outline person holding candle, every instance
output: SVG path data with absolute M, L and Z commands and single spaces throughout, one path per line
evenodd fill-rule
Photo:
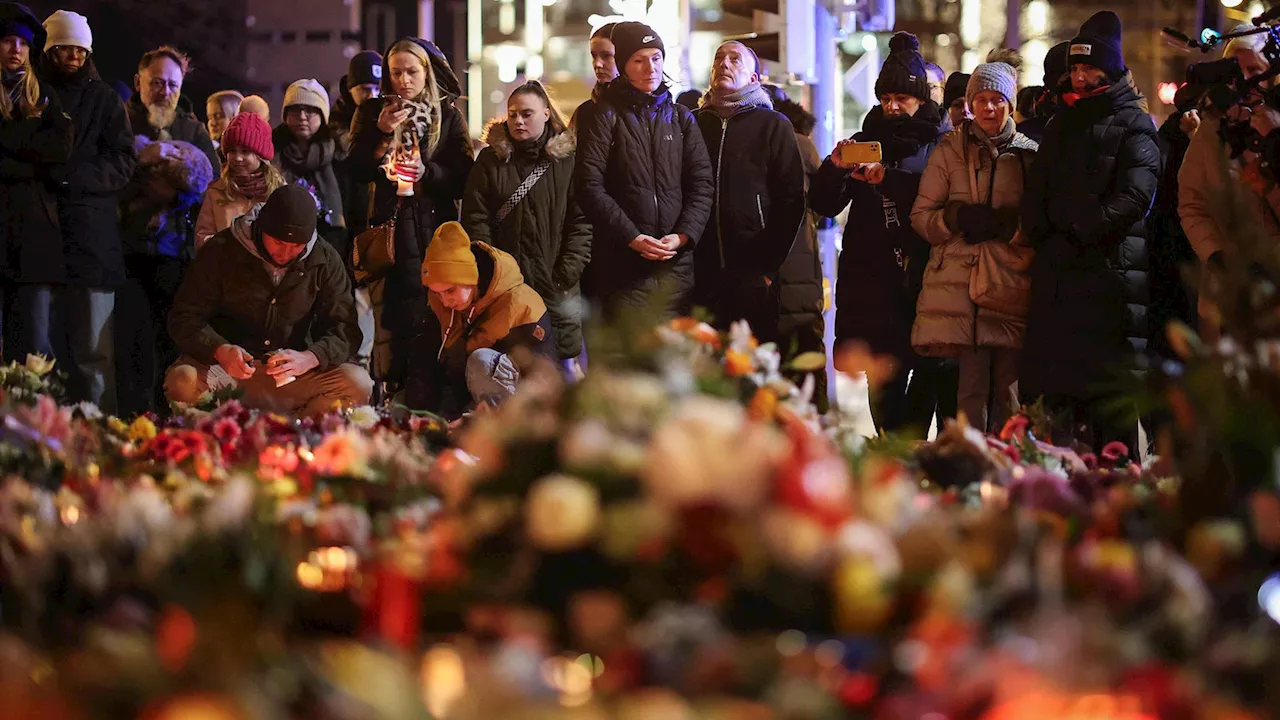
M 272 193 L 255 220 L 239 217 L 230 228 L 216 235 L 198 252 L 177 294 L 169 320 L 169 331 L 183 355 L 165 374 L 164 391 L 169 402 L 194 404 L 207 392 L 233 387 L 242 387 L 246 406 L 305 416 L 319 416 L 337 407 L 350 407 L 368 403 L 373 384 L 365 370 L 350 362 L 360 342 L 351 286 L 344 261 L 327 242 L 318 242 L 316 208 L 311 193 L 297 185 L 286 185 Z
M 404 382 L 409 344 L 418 324 L 426 314 L 425 292 L 419 275 L 422 259 L 436 229 L 444 222 L 458 219 L 458 205 L 475 158 L 465 120 L 452 103 L 462 94 L 460 84 L 441 51 L 431 41 L 408 37 L 393 44 L 384 55 L 381 77 L 382 96 L 368 99 L 358 107 L 352 125 L 350 153 L 347 166 L 354 182 L 375 183 L 369 226 L 378 226 L 395 218 L 395 265 L 388 275 L 370 285 L 376 324 L 371 363 L 374 376 L 394 384 Z

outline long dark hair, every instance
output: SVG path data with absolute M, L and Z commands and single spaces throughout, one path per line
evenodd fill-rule
M 526 94 L 539 97 L 549 109 L 550 113 L 549 123 L 551 127 L 553 135 L 558 135 L 566 131 L 568 125 L 551 98 L 546 88 L 537 80 L 530 80 L 511 91 L 508 102 L 517 95 Z

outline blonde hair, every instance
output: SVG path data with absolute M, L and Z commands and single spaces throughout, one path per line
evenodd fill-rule
M 31 118 L 44 110 L 47 104 L 42 97 L 40 85 L 29 59 L 23 66 L 24 75 L 19 82 L 19 88 L 17 108 L 20 118 Z M 14 120 L 14 102 L 8 91 L 0 87 L 0 116 L 5 120 Z
M 540 98 L 550 111 L 549 124 L 554 135 L 562 134 L 567 130 L 568 125 L 544 85 L 537 80 L 531 80 L 514 89 L 510 94 L 507 101 L 508 105 L 515 96 L 523 94 L 533 95 Z
M 268 197 L 276 190 L 288 184 L 283 175 L 273 162 L 268 161 L 259 156 L 266 183 L 266 193 Z M 236 202 L 244 200 L 252 200 L 241 194 L 232 176 L 229 162 L 224 162 L 222 166 L 221 175 L 229 201 Z
M 414 56 L 423 64 L 426 78 L 426 83 L 423 91 L 418 97 L 406 99 L 425 104 L 430 108 L 430 124 L 427 151 L 427 157 L 433 156 L 440 139 L 442 114 L 441 100 L 435 75 L 430 58 L 424 48 L 411 40 L 401 40 L 392 45 L 385 56 L 389 65 L 391 56 L 397 53 L 408 53 Z

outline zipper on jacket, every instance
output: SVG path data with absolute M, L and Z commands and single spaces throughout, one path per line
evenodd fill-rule
M 761 230 L 765 229 L 765 220 L 762 209 L 762 203 L 760 194 L 756 194 L 756 202 L 759 218 Z
M 721 218 L 721 171 L 725 140 L 727 135 L 728 118 L 722 118 L 722 131 L 716 165 L 715 186 L 715 195 L 714 200 L 716 211 L 716 222 L 718 250 L 721 270 L 725 269 L 727 265 L 726 261 Z

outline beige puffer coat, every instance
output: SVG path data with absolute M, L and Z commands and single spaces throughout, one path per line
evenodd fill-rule
M 261 209 L 262 204 L 233 195 L 228 191 L 226 179 L 221 177 L 210 184 L 205 194 L 195 228 L 195 245 L 197 251 L 217 233 L 229 228 L 235 219 L 250 213 L 254 214 Z
M 946 222 L 948 203 L 986 204 L 990 193 L 990 205 L 1016 219 L 1024 187 L 1024 173 L 1029 172 L 1037 144 L 1026 136 L 1015 132 L 998 157 L 998 171 L 992 186 L 993 147 L 979 136 L 980 132 L 972 121 L 944 136 L 931 156 L 911 212 L 911 225 L 932 247 L 911 336 L 913 348 L 924 356 L 953 357 L 976 347 L 1021 348 L 1026 318 L 977 307 L 970 298 L 970 282 L 978 261 L 979 245 L 966 244 L 961 233 L 951 231 Z M 1020 230 L 1010 230 L 1009 236 L 992 242 L 1026 243 Z M 976 172 L 976 192 L 971 192 L 971 180 Z

